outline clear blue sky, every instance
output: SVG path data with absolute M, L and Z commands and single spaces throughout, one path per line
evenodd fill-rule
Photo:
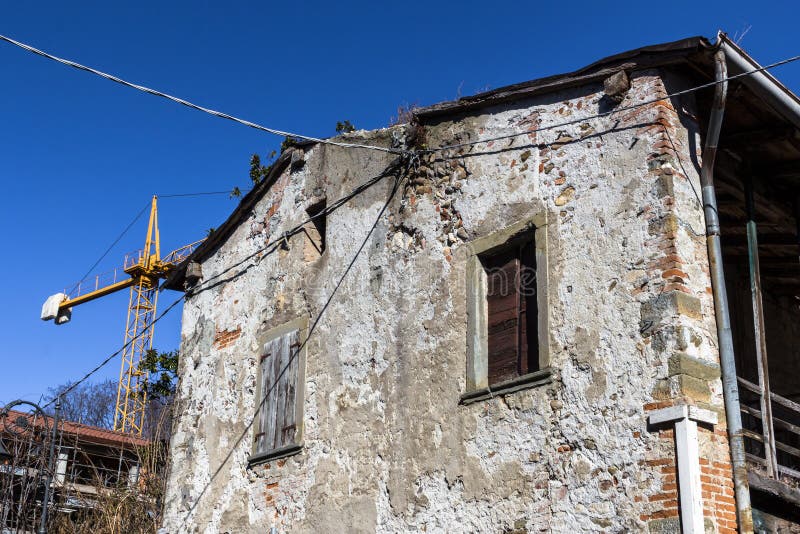
M 7 2 L 0 5 L 0 32 L 50 52 L 223 111 L 273 127 L 318 136 L 332 135 L 337 121 L 347 119 L 360 128 L 385 127 L 400 104 L 429 104 L 516 82 L 573 70 L 607 55 L 646 45 L 697 35 L 713 37 L 718 29 L 740 34 L 750 27 L 741 44 L 763 65 L 799 53 L 796 2 L 606 2 L 371 2 L 135 2 L 126 7 L 117 2 Z M 71 323 L 60 327 L 38 320 L 41 303 L 49 295 L 78 280 L 152 195 L 224 190 L 248 185 L 248 158 L 253 153 L 267 154 L 281 140 L 126 88 L 0 43 L 0 173 L 5 201 L 0 216 L 4 238 L 0 275 L 3 284 L 0 316 L 0 404 L 19 397 L 37 401 L 46 388 L 77 378 L 122 344 L 127 292 L 76 308 Z M 219 225 L 235 205 L 225 196 L 164 200 L 160 202 L 161 236 L 167 250 L 202 237 L 207 228 Z M 143 219 L 97 269 L 103 272 L 121 263 L 124 253 L 141 247 L 147 222 Z M 156 345 L 165 350 L 178 347 L 180 307 L 155 327 Z M 791 64 L 774 72 L 791 90 L 800 91 L 800 64 Z M 116 378 L 120 366 L 116 360 L 97 376 Z M 179 296 L 170 292 L 161 295 L 162 307 Z

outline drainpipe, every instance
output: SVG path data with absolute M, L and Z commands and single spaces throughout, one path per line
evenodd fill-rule
M 720 227 L 713 178 L 714 164 L 727 96 L 727 81 L 723 81 L 727 76 L 727 68 L 725 54 L 722 48 L 718 48 L 714 55 L 715 73 L 717 82 L 705 145 L 702 153 L 701 184 L 706 226 L 706 235 L 715 310 L 726 418 L 732 462 L 738 523 L 741 533 L 749 534 L 753 532 L 753 525 L 741 419 L 739 395 L 729 309 L 724 275 L 720 236 Z

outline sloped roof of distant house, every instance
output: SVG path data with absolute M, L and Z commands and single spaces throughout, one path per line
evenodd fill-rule
M 102 428 L 69 421 L 59 421 L 59 426 L 62 434 L 76 437 L 82 442 L 128 449 L 149 445 L 149 440 L 135 436 Z M 14 410 L 9 410 L 8 419 L 0 419 L 0 434 L 12 431 L 5 428 L 8 420 L 15 421 L 23 417 L 31 426 L 34 422 L 34 415 Z M 35 419 L 35 425 L 37 429 L 52 428 L 53 418 L 48 416 L 46 422 L 40 417 Z
M 575 71 L 520 83 L 414 110 L 414 120 L 424 125 L 472 113 L 484 108 L 570 88 L 601 82 L 615 73 L 668 66 L 691 73 L 701 84 L 714 81 L 713 54 L 721 47 L 725 52 L 730 76 L 756 69 L 761 66 L 725 35 L 720 32 L 717 42 L 713 44 L 703 37 L 692 37 L 672 42 L 644 47 L 607 57 Z M 794 171 L 800 181 L 800 172 L 783 167 L 798 167 L 793 162 L 800 161 L 800 99 L 767 71 L 740 78 L 734 82 L 745 90 L 734 92 L 730 90 L 720 145 L 723 150 L 726 139 L 743 138 L 758 142 L 753 136 L 759 136 L 770 143 L 762 143 L 761 160 L 770 168 L 781 171 L 781 176 Z M 213 252 L 249 214 L 253 207 L 267 192 L 291 162 L 293 152 L 312 146 L 314 142 L 303 142 L 283 153 L 274 164 L 269 175 L 246 195 L 223 224 L 178 267 L 164 283 L 165 288 L 181 290 L 187 266 L 192 261 L 201 261 Z M 709 109 L 713 89 L 695 92 L 700 111 Z M 701 130 L 705 128 L 705 117 L 699 117 Z

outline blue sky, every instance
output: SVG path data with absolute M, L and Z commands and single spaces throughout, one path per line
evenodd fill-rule
M 332 136 L 336 122 L 346 119 L 365 129 L 385 126 L 403 103 L 425 105 L 525 80 L 572 70 L 605 56 L 641 46 L 702 34 L 712 39 L 718 29 L 744 36 L 741 45 L 763 65 L 798 53 L 795 2 L 635 2 L 631 5 L 603 2 L 342 2 L 225 2 L 74 2 L 8 2 L 0 4 L 0 33 L 44 50 L 205 105 L 273 127 L 316 136 Z M 41 58 L 0 42 L 0 172 L 5 200 L 0 219 L 5 236 L 0 272 L 3 288 L 0 315 L 0 404 L 19 397 L 36 401 L 47 388 L 79 377 L 122 344 L 127 291 L 74 309 L 73 322 L 58 328 L 37 318 L 44 298 L 79 279 L 153 195 L 227 190 L 248 185 L 248 161 L 251 153 L 265 154 L 278 146 L 280 139 L 155 98 Z M 224 196 L 164 199 L 159 203 L 162 251 L 202 238 L 207 228 L 219 225 L 236 204 Z M 146 221 L 144 217 L 96 269 L 100 273 L 121 264 L 124 253 L 142 247 Z M 156 346 L 167 351 L 179 345 L 179 307 L 155 327 Z M 791 64 L 773 72 L 791 89 L 800 93 L 800 64 Z M 115 360 L 96 376 L 117 378 L 119 363 Z M 169 292 L 161 296 L 162 309 L 180 295 Z

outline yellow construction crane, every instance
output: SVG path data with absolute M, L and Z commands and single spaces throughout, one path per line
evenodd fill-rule
M 164 278 L 193 251 L 203 240 L 186 245 L 171 252 L 162 258 L 160 254 L 160 239 L 158 227 L 157 197 L 153 195 L 145 245 L 142 250 L 126 256 L 122 267 L 80 282 L 71 289 L 49 297 L 42 310 L 42 320 L 54 319 L 57 325 L 70 321 L 72 307 L 76 306 L 129 287 L 130 292 L 114 420 L 114 430 L 138 435 L 142 434 L 147 397 L 146 392 L 147 374 L 139 369 L 139 363 L 153 345 L 153 323 L 156 312 L 159 280 Z

